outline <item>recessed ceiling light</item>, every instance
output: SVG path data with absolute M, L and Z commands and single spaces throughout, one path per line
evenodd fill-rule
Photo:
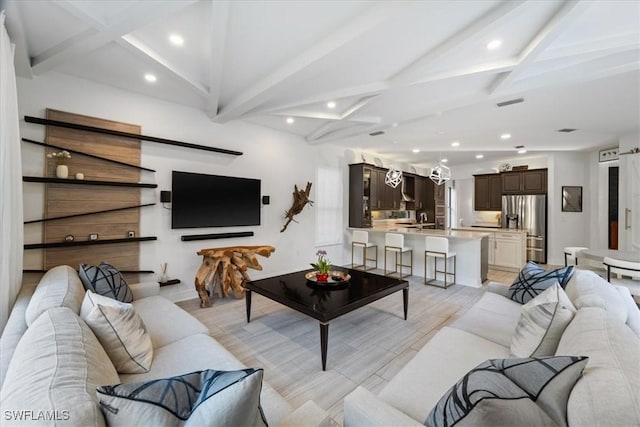
M 491 41 L 486 46 L 488 50 L 494 50 L 499 48 L 502 44 L 502 40 L 496 39 Z
M 178 34 L 177 34 L 174 33 L 169 35 L 169 41 L 175 46 L 181 46 L 184 44 L 184 40 L 183 37 Z
M 419 153 L 420 151 L 420 149 L 416 149 L 418 148 L 414 149 L 411 151 L 414 153 Z
M 293 124 L 295 121 L 296 120 L 292 117 L 287 117 L 286 119 L 286 123 L 289 124 Z
M 519 154 L 524 154 L 528 151 L 525 149 L 520 149 L 516 152 Z
M 508 133 L 505 133 L 501 135 L 500 138 L 504 140 L 510 139 L 512 135 Z
M 392 127 L 396 128 L 396 126 L 397 128 L 399 124 L 398 123 L 398 122 L 393 122 L 392 125 Z
M 393 142 L 392 140 L 392 144 L 398 144 L 398 141 L 394 140 Z
M 484 156 L 482 154 L 478 154 L 474 157 L 477 159 L 482 159 Z
M 454 147 L 458 147 L 460 146 L 460 142 L 456 141 L 455 141 L 451 143 L 451 146 Z
M 440 160 L 442 163 L 447 163 L 448 161 L 448 159 L 446 158 L 444 158 Z
M 144 75 L 145 80 L 152 83 L 157 81 L 157 79 L 155 75 L 148 73 Z
M 327 102 L 327 107 L 330 109 L 332 109 L 336 107 L 336 103 L 334 101 L 331 101 Z

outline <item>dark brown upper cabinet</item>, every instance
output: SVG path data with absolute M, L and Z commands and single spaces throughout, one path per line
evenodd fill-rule
M 547 169 L 532 169 L 534 170 L 517 171 L 513 171 L 501 173 L 502 181 L 502 194 L 547 194 Z
M 474 176 L 474 209 L 478 211 L 501 211 L 502 179 L 500 174 L 486 174 L 484 175 L 478 175 Z

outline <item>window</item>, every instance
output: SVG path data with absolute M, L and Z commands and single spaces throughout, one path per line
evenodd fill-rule
M 316 231 L 315 236 L 316 246 L 324 246 L 342 243 L 343 225 L 343 189 L 342 174 L 340 169 L 333 167 L 319 166 L 317 170 L 316 179 L 316 198 L 314 205 L 316 212 Z

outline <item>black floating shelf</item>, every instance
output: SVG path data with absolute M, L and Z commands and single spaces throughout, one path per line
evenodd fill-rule
M 154 274 L 156 273 L 152 270 L 119 270 L 121 273 L 126 274 Z M 45 273 L 49 270 L 43 269 L 25 269 L 24 268 L 23 273 Z
M 37 141 L 25 138 L 22 138 L 22 141 L 25 142 L 41 146 L 53 148 L 61 150 L 65 150 L 71 153 L 82 155 L 88 157 L 102 160 L 108 162 L 137 169 L 146 171 L 155 172 L 155 170 L 124 162 L 122 162 L 99 156 L 72 149 L 51 144 Z
M 160 286 L 160 287 L 172 285 L 181 283 L 179 279 L 171 279 L 165 282 L 158 282 Z
M 217 239 L 254 236 L 254 232 L 233 232 L 229 233 L 219 233 L 211 234 L 189 235 L 185 235 L 181 236 L 181 241 L 193 241 L 200 240 Z
M 139 183 L 127 182 L 109 181 L 87 180 L 68 179 L 62 178 L 45 177 L 23 176 L 23 182 L 53 183 L 79 185 L 111 186 L 129 187 L 148 188 L 157 188 L 157 184 L 151 183 Z
M 60 242 L 28 244 L 23 245 L 25 250 L 32 249 L 52 248 L 61 247 L 71 247 L 93 245 L 95 245 L 135 242 L 149 241 L 158 240 L 154 235 L 149 237 L 122 238 L 120 239 L 104 239 L 84 241 Z
M 63 216 L 47 218 L 35 220 L 25 221 L 24 224 L 29 224 L 34 223 L 51 221 L 70 218 L 85 216 L 103 213 L 112 212 L 131 209 L 145 207 L 150 206 L 154 206 L 156 203 L 147 203 L 149 204 L 144 204 L 132 206 L 111 209 L 82 213 Z
M 91 126 L 83 125 L 61 121 L 46 119 L 30 116 L 25 116 L 25 122 L 66 128 L 91 132 L 105 134 L 115 136 L 164 144 L 200 150 L 232 155 L 239 156 L 244 153 L 238 151 L 220 148 L 205 146 L 179 141 L 144 135 L 106 129 Z

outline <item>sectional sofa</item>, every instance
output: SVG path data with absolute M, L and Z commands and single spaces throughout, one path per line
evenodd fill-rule
M 20 292 L 0 341 L 0 365 L 2 425 L 51 425 L 102 426 L 106 425 L 96 394 L 96 386 L 137 382 L 174 376 L 207 369 L 224 370 L 237 370 L 247 368 L 220 344 L 208 334 L 208 329 L 195 318 L 159 294 L 158 283 L 130 285 L 133 296 L 132 306 L 145 324 L 153 346 L 153 358 L 149 372 L 130 374 L 118 374 L 109 357 L 92 331 L 79 316 L 85 293 L 77 272 L 69 266 L 58 266 L 48 271 L 36 286 L 25 286 Z M 259 397 L 264 416 L 269 426 L 329 426 L 329 415 L 310 400 L 295 410 L 271 387 L 264 382 Z M 26 417 L 26 422 L 16 421 L 17 417 Z M 141 420 L 137 425 L 145 425 L 145 421 Z
M 613 286 L 592 272 L 576 270 L 564 289 L 576 311 L 559 338 L 555 355 L 587 356 L 588 360 L 581 376 L 568 392 L 565 419 L 558 423 L 520 424 L 525 425 L 614 426 L 640 426 L 640 313 L 627 288 Z M 523 305 L 506 297 L 508 287 L 490 283 L 488 292 L 463 315 L 448 326 L 441 329 L 391 380 L 377 395 L 361 386 L 344 398 L 344 423 L 345 427 L 366 426 L 419 426 L 424 424 L 432 409 L 452 386 L 476 366 L 489 359 L 509 359 L 516 329 L 523 310 Z M 495 418 L 490 425 L 512 425 Z M 509 411 L 513 401 L 504 403 L 503 412 Z M 475 425 L 462 422 L 456 425 Z

